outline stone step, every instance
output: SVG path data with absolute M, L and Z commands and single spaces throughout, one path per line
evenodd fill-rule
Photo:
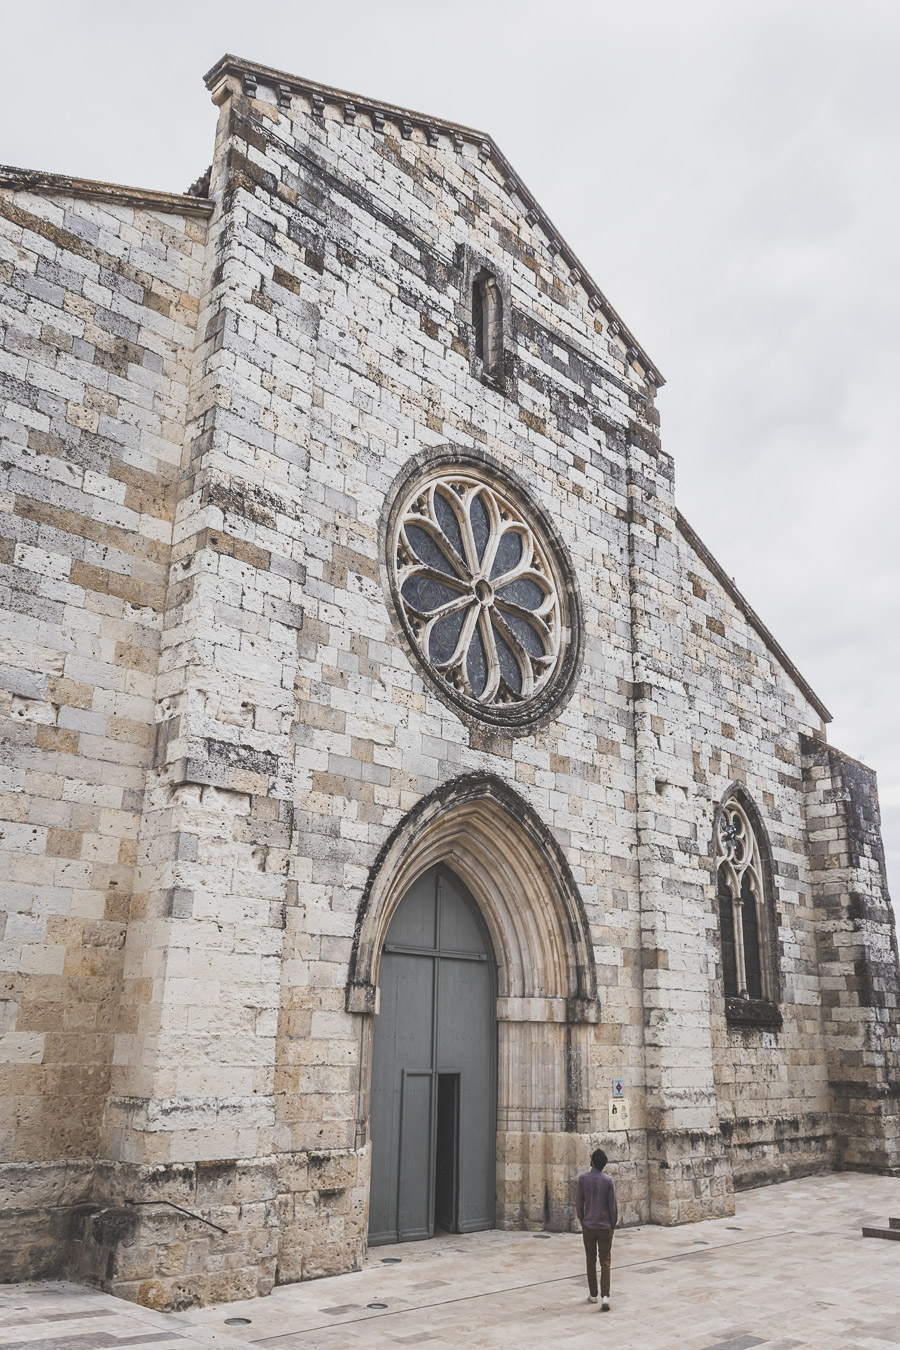
M 862 1234 L 864 1238 L 879 1238 L 900 1241 L 900 1221 L 891 1219 L 886 1226 L 876 1225 L 862 1227 Z

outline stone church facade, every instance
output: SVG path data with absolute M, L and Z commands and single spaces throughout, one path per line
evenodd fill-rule
M 2 986 L 2 1273 L 6 1279 L 69 1274 L 162 1309 L 265 1293 L 275 1284 L 354 1268 L 366 1246 L 450 1227 L 572 1228 L 575 1178 L 592 1146 L 609 1151 L 627 1223 L 679 1223 L 733 1212 L 735 1189 L 831 1168 L 900 1170 L 900 977 L 872 771 L 827 744 L 828 711 L 678 511 L 654 402 L 661 375 L 489 136 L 226 57 L 206 77 L 219 117 L 211 175 L 181 197 L 13 169 L 0 170 L 2 703 L 0 866 L 6 926 Z

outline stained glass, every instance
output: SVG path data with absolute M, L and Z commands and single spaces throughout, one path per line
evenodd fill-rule
M 758 916 L 757 905 L 750 876 L 745 872 L 742 885 L 742 921 L 746 987 L 748 997 L 757 999 L 762 998 L 762 977 L 760 953 Z
M 530 610 L 538 610 L 546 598 L 546 592 L 532 580 L 520 579 L 505 585 L 500 581 L 496 582 L 495 586 L 499 599 L 504 600 Z
M 484 644 L 480 630 L 476 627 L 472 640 L 469 646 L 466 665 L 469 682 L 475 697 L 480 697 L 487 683 L 488 665 Z
M 460 559 L 465 559 L 465 551 L 459 521 L 450 500 L 441 493 L 436 492 L 434 498 L 434 504 L 436 519 L 445 537 Z
M 456 649 L 466 615 L 463 608 L 437 620 L 431 631 L 429 639 L 429 655 L 434 663 L 446 663 L 451 659 Z
M 472 499 L 470 507 L 470 516 L 477 560 L 481 561 L 484 555 L 486 545 L 491 532 L 490 523 L 485 505 L 479 494 Z
M 496 625 L 493 625 L 493 631 L 500 671 L 507 685 L 512 693 L 517 694 L 521 692 L 522 679 L 520 666 L 512 650 L 498 631 Z
M 452 575 L 454 571 L 453 566 L 435 540 L 427 531 L 416 525 L 408 524 L 406 528 L 406 534 L 409 545 L 420 561 L 438 570 Z
M 522 554 L 522 539 L 518 533 L 507 531 L 501 537 L 497 546 L 494 561 L 491 567 L 491 580 L 510 572 L 519 564 Z
M 738 993 L 738 983 L 734 926 L 734 910 L 733 899 L 724 877 L 720 870 L 718 892 L 722 954 L 722 970 L 724 986 L 725 997 L 736 997 Z
M 500 614 L 502 621 L 510 631 L 522 649 L 530 655 L 536 657 L 544 656 L 544 643 L 535 628 L 525 619 L 501 609 Z
M 429 613 L 459 598 L 459 591 L 443 584 L 430 576 L 417 575 L 405 580 L 402 589 L 403 598 L 421 613 Z

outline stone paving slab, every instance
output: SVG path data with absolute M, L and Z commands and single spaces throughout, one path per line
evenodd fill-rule
M 462 1346 L 490 1350 L 593 1346 L 599 1341 L 627 1350 L 751 1350 L 881 1350 L 900 1343 L 900 1252 L 894 1244 L 862 1239 L 862 1224 L 900 1207 L 900 1180 L 847 1173 L 801 1180 L 738 1195 L 736 1217 L 675 1228 L 620 1229 L 614 1240 L 613 1307 L 608 1315 L 587 1304 L 581 1241 L 577 1234 L 535 1235 L 493 1232 L 372 1250 L 360 1273 L 277 1289 L 268 1300 L 199 1310 L 184 1315 L 194 1324 L 213 1326 L 241 1311 L 253 1321 L 240 1332 L 251 1344 L 271 1350 L 350 1350 L 357 1346 L 372 1350 L 422 1342 L 432 1350 Z M 384 1312 L 368 1308 L 371 1302 L 387 1302 Z M 390 1257 L 401 1257 L 398 1265 L 382 1264 Z
M 0 1350 L 114 1350 L 118 1347 L 153 1350 L 245 1350 L 240 1341 L 219 1325 L 213 1327 L 193 1326 L 180 1317 L 161 1313 L 64 1281 L 51 1281 L 0 1285 Z
M 862 1239 L 860 1228 L 874 1217 L 900 1211 L 900 1180 L 847 1173 L 790 1182 L 737 1196 L 737 1216 L 678 1228 L 645 1227 L 618 1231 L 613 1246 L 613 1309 L 608 1315 L 587 1303 L 580 1236 L 573 1234 L 482 1233 L 372 1250 L 361 1272 L 278 1288 L 269 1298 L 194 1310 L 176 1316 L 154 1313 L 98 1293 L 63 1284 L 8 1286 L 0 1298 L 0 1350 L 98 1350 L 119 1345 L 158 1346 L 163 1350 L 385 1350 L 422 1344 L 430 1350 L 509 1350 L 606 1345 L 630 1350 L 878 1350 L 900 1345 L 900 1244 Z M 248 1326 L 225 1327 L 227 1317 L 249 1318 Z

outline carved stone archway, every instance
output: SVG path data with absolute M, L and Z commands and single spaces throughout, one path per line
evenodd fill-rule
M 348 1011 L 373 1012 L 378 960 L 387 928 L 400 899 L 419 874 L 443 861 L 461 877 L 482 909 L 497 955 L 500 998 L 551 1000 L 567 1003 L 564 1021 L 599 1021 L 595 964 L 587 916 L 571 872 L 556 840 L 534 811 L 511 787 L 493 775 L 472 774 L 454 779 L 422 800 L 395 829 L 373 866 L 359 910 L 350 967 L 347 997 Z
M 489 931 L 497 963 L 498 1078 L 497 1225 L 566 1228 L 572 1223 L 566 1171 L 585 1147 L 581 1135 L 589 1131 L 588 1072 L 591 1025 L 601 1020 L 592 943 L 585 908 L 561 849 L 538 815 L 510 786 L 494 776 L 472 774 L 456 778 L 422 800 L 395 829 L 372 868 L 359 910 L 347 989 L 347 1011 L 376 1015 L 379 958 L 391 918 L 414 880 L 440 862 L 459 876 L 477 903 Z M 365 1018 L 358 1121 L 364 1138 L 368 1124 L 370 1017 Z

